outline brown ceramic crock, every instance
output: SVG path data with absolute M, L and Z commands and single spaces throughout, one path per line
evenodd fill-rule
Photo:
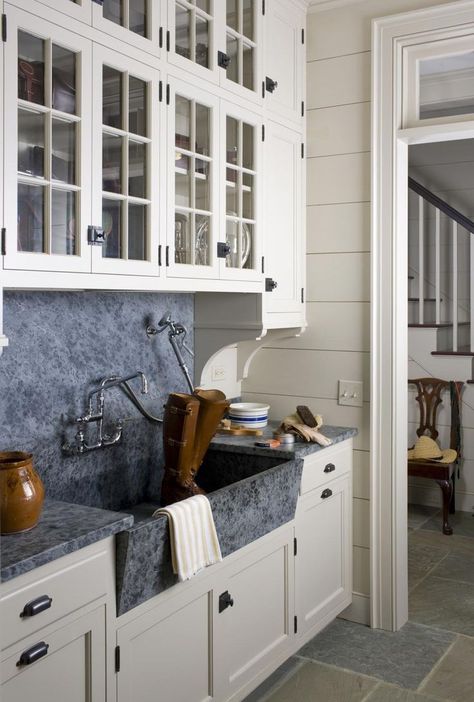
M 0 452 L 0 534 L 10 534 L 22 532 L 31 529 L 37 524 L 42 508 L 44 497 L 44 488 L 41 480 L 34 468 L 31 454 L 18 451 Z

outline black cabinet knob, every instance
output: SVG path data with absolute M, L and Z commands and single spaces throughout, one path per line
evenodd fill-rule
M 228 55 L 221 51 L 218 51 L 218 66 L 227 69 L 231 62 L 231 59 Z
M 43 595 L 25 604 L 24 608 L 20 614 L 20 617 L 31 617 L 36 615 L 50 608 L 52 603 L 52 598 L 47 595 Z
M 34 645 L 22 653 L 16 665 L 19 667 L 32 664 L 43 657 L 47 655 L 49 647 L 50 646 L 43 641 Z
M 273 93 L 274 91 L 278 86 L 278 82 L 267 76 L 265 79 L 265 88 L 267 92 Z
M 328 488 L 322 492 L 321 497 L 322 499 L 326 499 L 332 496 L 333 492 Z
M 217 257 L 220 258 L 225 258 L 231 253 L 231 249 L 230 245 L 225 242 L 218 242 L 217 245 Z
M 336 468 L 334 464 L 333 463 L 329 463 L 325 466 L 324 471 L 326 473 L 330 473 L 334 471 L 335 471 Z
M 231 607 L 233 607 L 234 603 L 234 601 L 232 597 L 228 591 L 224 591 L 219 597 L 219 613 L 221 613 L 230 606 Z
M 265 291 L 267 292 L 271 292 L 278 286 L 277 282 L 270 278 L 266 278 L 265 281 Z

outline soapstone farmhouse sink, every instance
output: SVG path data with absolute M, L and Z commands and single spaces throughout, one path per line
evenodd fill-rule
M 282 457 L 221 451 L 210 448 L 197 477 L 197 482 L 208 494 L 212 509 L 223 557 L 228 555 L 294 518 L 303 464 L 302 459 L 286 460 Z M 177 578 L 172 571 L 170 552 L 168 521 L 166 517 L 153 518 L 152 514 L 159 505 L 155 503 L 141 503 L 120 509 L 133 515 L 135 520 L 132 527 L 116 536 L 117 551 L 116 556 L 117 614 L 122 614 L 177 583 Z

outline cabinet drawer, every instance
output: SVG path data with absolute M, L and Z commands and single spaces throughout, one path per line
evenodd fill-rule
M 304 459 L 304 464 L 300 489 L 301 496 L 327 482 L 350 472 L 352 465 L 352 441 L 346 441 L 331 447 L 330 447 Z
M 33 582 L 24 586 L 0 599 L 0 619 L 2 623 L 2 650 L 94 600 L 106 594 L 110 579 L 110 558 L 108 553 L 104 551 L 90 556 L 84 560 L 56 570 L 38 578 L 39 570 L 31 573 Z M 60 564 L 63 559 L 59 559 L 56 563 Z

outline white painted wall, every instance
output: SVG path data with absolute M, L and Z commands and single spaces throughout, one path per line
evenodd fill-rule
M 444 3 L 444 0 L 364 0 L 332 9 L 330 4 L 309 15 L 307 27 L 307 230 L 308 330 L 300 339 L 265 347 L 258 353 L 251 367 L 249 378 L 243 383 L 243 396 L 249 400 L 262 399 L 270 403 L 272 418 L 281 418 L 299 403 L 307 404 L 322 415 L 327 423 L 355 426 L 360 430 L 355 442 L 354 496 L 354 603 L 347 617 L 368 623 L 369 609 L 369 392 L 370 216 L 370 124 L 371 20 L 376 17 Z M 337 382 L 340 378 L 364 381 L 364 402 L 362 408 L 350 408 L 337 405 Z

